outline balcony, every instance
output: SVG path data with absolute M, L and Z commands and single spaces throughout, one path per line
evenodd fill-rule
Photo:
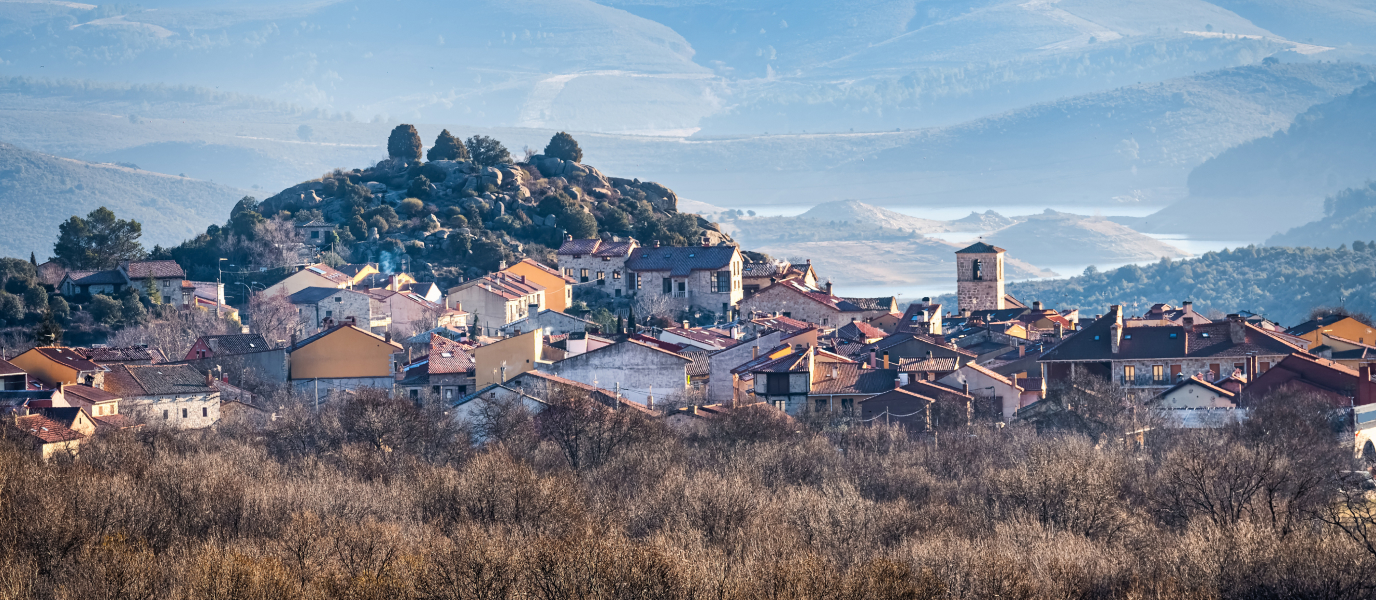
M 1163 387 L 1170 386 L 1174 384 L 1167 375 L 1159 379 L 1153 377 L 1149 374 L 1139 374 L 1131 378 L 1121 377 L 1120 382 L 1125 387 Z

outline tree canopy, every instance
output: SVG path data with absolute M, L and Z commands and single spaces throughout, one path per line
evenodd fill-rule
M 470 156 L 468 149 L 461 140 L 453 136 L 446 128 L 440 133 L 431 149 L 427 153 L 427 160 L 431 161 L 444 160 L 468 160 Z
M 471 154 L 471 160 L 479 166 L 488 167 L 500 164 L 513 162 L 507 148 L 499 141 L 488 136 L 474 135 L 467 140 L 467 146 Z
M 546 156 L 558 158 L 578 163 L 582 162 L 583 153 L 576 140 L 569 134 L 565 132 L 559 132 L 553 136 L 543 152 Z
M 92 211 L 84 218 L 74 215 L 59 226 L 59 239 L 54 245 L 55 259 L 66 268 L 75 270 L 90 269 L 110 269 L 123 262 L 142 259 L 147 255 L 139 241 L 141 234 L 141 224 L 133 220 L 121 220 L 105 206 Z
M 419 160 L 422 155 L 422 145 L 420 137 L 414 126 L 409 124 L 400 124 L 393 129 L 389 136 L 388 143 L 388 151 L 389 157 L 415 161 Z

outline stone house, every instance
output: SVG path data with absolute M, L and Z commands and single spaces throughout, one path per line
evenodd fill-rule
M 503 272 L 498 272 L 476 279 L 470 280 L 450 289 L 446 298 L 446 305 L 468 312 L 471 323 L 479 327 L 481 335 L 496 335 L 503 326 L 546 308 L 546 289 L 524 276 Z
M 476 363 L 467 346 L 439 335 L 432 335 L 429 351 L 426 356 L 403 367 L 398 374 L 400 378 L 395 387 L 409 395 L 414 401 L 432 397 L 451 405 L 475 389 Z
M 555 362 L 540 366 L 539 370 L 596 387 L 616 390 L 632 401 L 649 407 L 653 404 L 651 398 L 662 402 L 689 389 L 688 367 L 693 359 L 632 339 L 622 342 L 595 349 Z
M 853 413 L 859 400 L 897 387 L 897 371 L 886 369 L 871 369 L 844 357 L 810 346 L 799 349 L 782 346 L 736 369 L 750 373 L 750 394 L 747 403 L 762 402 L 790 415 L 795 415 L 808 411 Z
M 1114 381 L 1127 388 L 1147 389 L 1157 393 L 1197 374 L 1211 381 L 1237 372 L 1249 379 L 1256 378 L 1287 357 L 1304 350 L 1273 333 L 1247 322 L 1237 315 L 1230 315 L 1225 321 L 1196 325 L 1187 317 L 1181 326 L 1125 327 L 1121 305 L 1112 305 L 1107 314 L 1094 321 L 1041 355 L 1042 378 L 1051 386 L 1069 381 L 1078 373 L 1086 373 Z
M 94 271 L 90 270 L 75 270 L 66 272 L 58 285 L 58 289 L 61 295 L 68 298 L 101 294 L 113 296 L 123 290 L 128 284 L 127 279 L 117 270 Z
M 336 230 L 336 226 L 321 219 L 314 219 L 308 222 L 295 224 L 295 229 L 300 237 L 305 243 L 318 247 L 327 246 L 330 242 L 331 237 L 329 234 Z
M 568 235 L 556 254 L 560 272 L 572 282 L 568 285 L 588 284 L 606 287 L 609 296 L 633 295 L 636 289 L 634 280 L 628 275 L 626 262 L 639 245 L 634 239 L 606 241 L 598 239 L 573 239 Z
M 818 325 L 824 328 L 836 328 L 851 322 L 864 320 L 865 310 L 840 297 L 832 295 L 829 283 L 821 292 L 805 287 L 795 279 L 777 283 L 761 290 L 753 296 L 741 302 L 740 310 L 743 315 L 771 315 L 776 314 Z
M 942 312 L 941 314 L 942 305 L 938 303 L 933 303 L 930 297 L 923 297 L 920 302 L 914 302 L 909 305 L 896 325 L 894 331 L 904 333 L 918 333 L 935 336 L 944 335 Z
M 298 311 L 298 335 L 309 336 L 338 325 L 352 325 L 378 332 L 386 330 L 391 321 L 382 302 L 367 293 L 353 290 L 327 287 L 309 287 L 292 294 L 288 298 Z
M 146 282 L 151 278 L 162 299 L 162 303 L 180 307 L 188 304 L 189 300 L 183 297 L 183 283 L 186 278 L 185 271 L 173 260 L 151 260 L 149 261 L 134 261 L 121 264 L 119 270 L 131 286 L 145 296 L 149 295 Z
M 959 389 L 927 381 L 912 381 L 904 383 L 900 373 L 900 386 L 858 401 L 857 416 L 864 420 L 902 425 L 916 431 L 931 431 L 963 428 L 972 423 L 976 415 L 974 410 L 975 398 Z
M 120 413 L 153 424 L 161 424 L 178 428 L 203 428 L 213 425 L 219 418 L 220 394 L 209 375 L 204 375 L 188 364 L 164 364 L 160 365 L 114 365 L 105 378 L 105 391 L 120 397 Z
M 237 385 L 244 385 L 246 381 L 254 381 L 283 384 L 288 381 L 287 352 L 286 344 L 279 345 L 268 343 L 260 334 L 229 334 L 225 335 L 203 336 L 194 343 L 183 360 L 194 366 L 201 372 L 216 372 L 227 382 Z
M 724 245 L 710 246 L 661 247 L 656 246 L 637 248 L 625 261 L 625 266 L 633 281 L 627 284 L 634 295 L 660 295 L 668 299 L 667 305 L 671 310 L 680 311 L 695 307 L 705 309 L 727 317 L 743 298 L 742 275 L 743 259 L 737 247 Z
M 624 395 L 618 396 L 616 392 L 539 371 L 529 371 L 513 378 L 507 382 L 490 384 L 458 400 L 452 407 L 450 412 L 455 420 L 473 422 L 485 408 L 495 403 L 512 405 L 518 403 L 532 413 L 542 412 L 561 397 L 576 395 L 588 398 L 607 406 L 608 410 L 617 409 L 635 410 L 647 415 L 652 415 L 653 411 L 642 405 L 629 401 Z
M 743 297 L 750 297 L 762 289 L 780 281 L 791 280 L 797 280 L 806 288 L 817 289 L 819 281 L 810 259 L 803 265 L 794 265 L 782 260 L 759 262 L 747 262 L 743 264 L 742 277 Z
M 852 356 L 861 361 L 871 363 L 874 368 L 892 368 L 900 359 L 954 359 L 957 367 L 975 361 L 975 354 L 951 344 L 942 338 L 912 333 L 896 333 L 873 343 L 848 351 L 848 355 Z
M 294 392 L 312 394 L 318 400 L 323 399 L 333 391 L 345 391 L 368 387 L 391 390 L 395 381 L 394 376 L 402 348 L 398 343 L 391 341 L 390 334 L 381 336 L 352 325 L 342 325 L 320 332 L 297 343 L 289 349 L 289 378 Z
M 73 456 L 77 454 L 81 441 L 88 436 L 40 413 L 15 416 L 9 426 L 18 433 L 23 443 L 29 447 L 45 461 L 57 454 L 67 454 Z

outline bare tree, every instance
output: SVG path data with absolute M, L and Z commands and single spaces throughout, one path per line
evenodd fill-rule
M 292 221 L 280 215 L 273 219 L 262 222 L 255 226 L 251 237 L 231 236 L 222 247 L 229 255 L 242 264 L 268 268 L 278 268 L 298 264 L 300 260 L 301 238 Z
M 232 321 L 216 316 L 214 312 L 199 310 L 170 312 L 167 317 L 150 320 L 141 325 L 120 330 L 110 337 L 109 342 L 112 346 L 121 347 L 146 345 L 161 352 L 170 360 L 181 360 L 199 337 L 207 335 L 219 335 L 234 332 L 237 325 Z
M 299 316 L 296 309 L 284 294 L 260 294 L 251 297 L 249 305 L 249 317 L 251 330 L 261 335 L 270 343 L 276 344 L 286 342 L 299 329 Z
M 536 423 L 541 436 L 553 442 L 561 451 L 573 469 L 578 470 L 602 464 L 616 451 L 628 445 L 638 437 L 638 430 L 645 425 L 640 413 L 627 408 L 614 409 L 584 394 L 571 390 L 556 389 L 549 394 L 549 407 L 536 416 Z

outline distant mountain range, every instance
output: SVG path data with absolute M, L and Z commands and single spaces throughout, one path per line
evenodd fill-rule
M 1343 212 L 1325 216 L 1324 197 L 1347 188 L 1360 187 L 1376 176 L 1376 101 L 1376 83 L 1369 83 L 1349 94 L 1313 107 L 1296 117 L 1292 125 L 1273 134 L 1236 146 L 1201 164 L 1189 176 L 1190 197 L 1145 218 L 1118 221 L 1145 231 L 1180 232 L 1207 239 L 1256 241 L 1301 224 L 1328 216 L 1340 220 L 1349 216 Z M 1327 245 L 1325 240 L 1306 240 L 1306 245 Z M 1345 237 L 1331 243 L 1351 242 Z
M 28 151 L 6 144 L 0 144 L 0 217 L 0 256 L 25 257 L 34 252 L 40 261 L 51 255 L 59 224 L 72 215 L 84 216 L 96 207 L 107 206 L 121 218 L 131 218 L 143 223 L 143 244 L 149 248 L 156 244 L 170 246 L 201 232 L 213 222 L 219 222 L 243 191 L 203 181 L 155 173 L 113 164 L 95 164 Z

